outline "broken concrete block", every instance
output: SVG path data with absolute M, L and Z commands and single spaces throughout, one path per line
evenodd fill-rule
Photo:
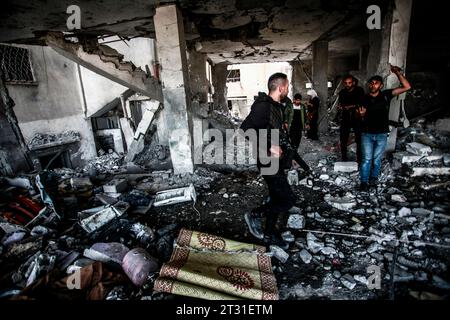
M 156 207 L 167 205 L 169 205 L 191 201 L 196 202 L 196 198 L 197 198 L 194 186 L 192 184 L 187 187 L 157 192 L 155 200 L 154 205 Z
M 445 154 L 443 157 L 443 161 L 445 166 L 450 166 L 450 154 Z
M 431 154 L 433 152 L 432 151 L 431 147 L 415 142 L 411 142 L 413 143 L 408 143 L 406 146 L 406 151 L 407 151 L 415 155 L 422 156 L 427 156 Z
M 332 197 L 331 195 L 327 194 L 324 198 L 325 201 L 330 205 L 335 208 L 339 210 L 346 211 L 348 211 L 357 205 L 356 200 L 355 202 L 354 196 L 348 194 L 343 197 Z
M 324 247 L 324 243 L 319 241 L 310 231 L 307 235 L 307 245 L 309 250 L 315 254 L 322 250 Z
M 321 253 L 327 256 L 332 255 L 336 255 L 337 253 L 336 249 L 335 249 L 331 247 L 324 247 L 320 250 L 321 252 Z
M 274 257 L 278 259 L 281 263 L 285 263 L 288 259 L 289 258 L 289 254 L 279 247 L 274 245 L 271 245 L 270 247 L 270 251 L 272 252 Z
M 304 250 L 300 251 L 299 255 L 302 260 L 305 264 L 309 264 L 311 262 L 312 258 L 312 256 L 307 250 L 303 249 Z
M 127 247 L 120 243 L 97 243 L 93 245 L 90 249 L 85 249 L 83 255 L 86 257 L 95 261 L 106 262 L 104 263 L 114 262 L 118 264 L 122 264 L 122 261 L 126 254 L 130 251 Z
M 402 208 L 398 211 L 399 218 L 400 217 L 405 217 L 410 215 L 412 211 L 411 210 L 411 209 L 404 207 Z
M 288 172 L 288 176 L 287 177 L 289 185 L 298 185 L 299 183 L 299 179 L 297 170 L 292 170 Z
M 350 274 L 346 274 L 340 278 L 342 284 L 346 287 L 351 290 L 353 290 L 356 285 L 356 281 L 354 279 Z
M 295 237 L 293 235 L 290 231 L 286 231 L 281 234 L 282 239 L 286 242 L 289 242 L 290 243 L 295 241 Z
M 70 183 L 73 189 L 79 189 L 92 188 L 92 184 L 89 178 L 76 178 L 74 177 L 70 179 Z
M 340 172 L 349 173 L 358 171 L 358 163 L 356 162 L 336 162 L 334 165 L 334 171 L 336 172 Z
M 112 194 L 116 193 L 120 193 L 126 190 L 128 185 L 126 179 L 114 179 L 107 183 L 108 184 L 103 185 L 103 189 L 105 193 L 112 193 Z
M 404 195 L 400 195 L 396 194 L 397 195 L 391 195 L 391 200 L 393 201 L 402 203 L 407 202 L 407 200 L 405 196 Z
M 104 206 L 86 210 L 80 212 L 79 214 L 80 224 L 83 229 L 89 233 L 94 231 L 105 225 L 115 218 L 123 215 L 129 208 L 129 204 L 125 202 L 120 201 L 115 204 L 110 206 Z
M 299 214 L 293 214 L 289 216 L 287 226 L 289 228 L 299 230 L 304 228 L 305 226 L 305 217 Z
M 122 263 L 122 267 L 125 273 L 136 286 L 140 287 L 144 285 L 147 281 L 150 274 L 156 272 L 159 268 L 156 259 L 149 255 L 144 249 L 140 248 L 135 248 L 128 252 L 123 259 Z
M 329 175 L 325 174 L 321 174 L 323 175 L 320 175 L 319 179 L 321 180 L 325 180 L 323 181 L 328 180 L 330 179 Z
M 366 286 L 368 285 L 368 279 L 364 276 L 358 275 L 354 275 L 354 279 L 362 284 Z
M 434 167 L 430 168 L 413 168 L 413 172 L 411 176 L 414 177 L 428 175 L 433 175 L 437 176 L 444 175 L 450 175 L 450 168 L 442 167 L 440 168 Z

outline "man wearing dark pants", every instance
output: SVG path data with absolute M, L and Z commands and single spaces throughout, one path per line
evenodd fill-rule
M 264 239 L 267 244 L 275 244 L 286 248 L 286 243 L 282 241 L 280 234 L 280 230 L 277 230 L 276 226 L 280 216 L 287 217 L 289 209 L 293 207 L 295 203 L 295 196 L 288 182 L 284 169 L 290 167 L 292 163 L 291 152 L 288 151 L 290 147 L 287 132 L 283 129 L 284 117 L 284 108 L 280 101 L 288 95 L 289 82 L 286 75 L 282 73 L 276 73 L 269 78 L 268 83 L 269 95 L 260 92 L 251 108 L 251 112 L 241 125 L 243 132 L 254 128 L 257 132 L 263 130 L 276 130 L 279 134 L 279 143 L 273 144 L 270 138 L 267 139 L 266 150 L 262 150 L 260 138 L 258 135 L 257 148 L 257 165 L 260 172 L 268 186 L 269 194 L 269 200 L 265 203 L 245 215 L 245 219 L 252 235 L 260 239 Z M 264 165 L 261 159 L 268 156 L 272 159 L 277 159 L 274 171 L 270 173 L 266 170 L 268 165 Z M 266 217 L 264 232 L 261 229 L 261 220 Z
M 411 89 L 411 85 L 401 72 L 400 68 L 395 66 L 391 66 L 391 70 L 398 78 L 402 86 L 395 89 L 380 91 L 383 87 L 383 78 L 380 76 L 374 76 L 369 79 L 369 94 L 365 95 L 362 106 L 357 110 L 363 120 L 362 151 L 363 157 L 360 172 L 360 178 L 361 182 L 360 191 L 368 191 L 369 184 L 376 185 L 379 177 L 382 158 L 386 147 L 389 128 L 389 109 L 392 98 L 401 94 Z M 371 169 L 373 162 L 373 169 Z
M 305 106 L 301 103 L 302 98 L 301 94 L 298 93 L 294 95 L 293 106 L 293 113 L 291 121 L 288 128 L 291 141 L 293 148 L 297 150 L 300 144 L 302 136 L 302 132 L 305 128 L 306 118 L 306 110 Z
M 357 107 L 361 106 L 362 100 L 364 96 L 364 89 L 356 85 L 356 79 L 351 75 L 346 75 L 343 80 L 344 88 L 339 93 L 339 101 L 338 108 L 340 112 L 340 141 L 342 161 L 348 161 L 347 151 L 348 147 L 348 141 L 351 129 L 353 129 L 356 144 L 357 154 L 357 161 L 359 165 L 361 162 L 361 135 L 360 120 L 356 112 Z

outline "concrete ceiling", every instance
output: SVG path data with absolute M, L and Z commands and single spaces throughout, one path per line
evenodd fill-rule
M 330 40 L 330 48 L 331 56 L 345 56 L 358 54 L 360 46 L 367 42 L 367 30 L 364 26 L 365 22 L 367 2 L 363 0 L 202 0 L 196 1 L 177 0 L 184 16 L 186 40 L 189 46 L 207 54 L 214 63 L 224 62 L 235 63 L 290 61 L 299 56 L 307 59 L 311 43 L 319 38 Z M 3 0 L 0 16 L 2 26 L 0 32 L 0 42 L 11 42 L 34 43 L 48 31 L 66 31 L 67 7 L 73 3 L 81 7 L 82 29 L 83 34 L 100 36 L 116 34 L 126 37 L 154 37 L 153 17 L 155 10 L 155 6 L 174 1 L 134 0 L 108 1 L 104 0 L 94 1 L 80 0 L 76 1 L 46 0 L 35 1 L 25 0 Z

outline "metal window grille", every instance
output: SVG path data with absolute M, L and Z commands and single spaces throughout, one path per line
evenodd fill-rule
M 240 69 L 235 69 L 233 70 L 229 70 L 228 73 L 227 78 L 227 82 L 240 82 Z
M 6 45 L 0 45 L 0 66 L 6 82 L 13 83 L 35 83 L 30 58 L 29 50 L 24 48 Z

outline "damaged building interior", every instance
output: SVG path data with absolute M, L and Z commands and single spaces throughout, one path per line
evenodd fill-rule
M 369 2 L 362 0 L 196 0 L 46 1 L 2 0 L 0 40 L 0 299 L 5 300 L 136 300 L 221 299 L 284 300 L 448 300 L 450 291 L 450 89 L 450 56 L 446 9 L 418 0 L 386 0 Z M 236 136 L 227 134 L 240 128 L 258 92 L 267 92 L 268 77 L 277 71 L 288 74 L 290 99 L 299 92 L 305 101 L 313 88 L 320 102 L 318 109 L 318 139 L 304 135 L 297 150 L 311 170 L 304 171 L 295 164 L 284 172 L 297 201 L 278 225 L 284 246 L 260 240 L 252 234 L 244 215 L 268 199 L 269 191 L 248 144 L 234 144 Z M 386 90 L 400 86 L 390 66 L 400 66 L 412 89 L 392 99 L 389 110 L 389 134 L 377 185 L 360 191 L 360 169 L 357 162 L 357 140 L 350 134 L 346 162 L 341 157 L 339 97 L 346 75 L 351 74 L 368 93 L 367 82 L 375 75 L 382 76 Z M 249 79 L 250 90 L 243 90 L 244 79 Z

